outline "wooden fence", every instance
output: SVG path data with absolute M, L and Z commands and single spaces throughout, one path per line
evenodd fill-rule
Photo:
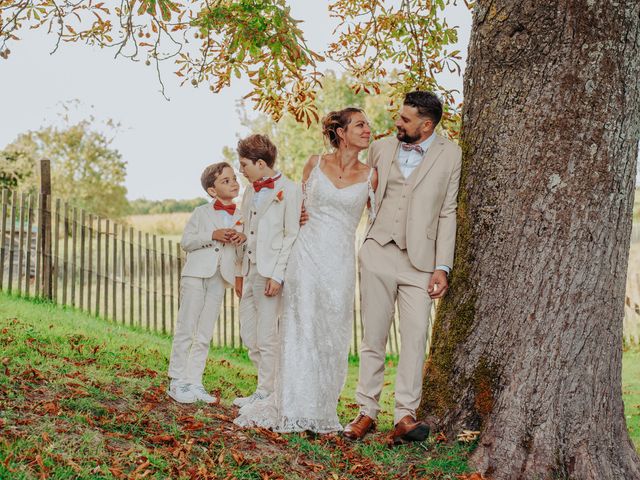
M 3 190 L 1 195 L 0 232 L 0 289 L 23 296 L 47 298 L 58 304 L 72 307 L 120 324 L 170 334 L 174 331 L 180 299 L 179 280 L 184 257 L 179 244 L 156 235 L 142 232 L 124 224 L 100 217 L 52 197 L 48 194 L 29 195 Z M 232 289 L 227 288 L 213 340 L 214 346 L 242 347 L 239 331 L 238 301 Z M 351 353 L 357 356 L 363 333 L 358 294 L 354 305 Z M 395 315 L 388 343 L 388 353 L 398 354 L 400 341 Z

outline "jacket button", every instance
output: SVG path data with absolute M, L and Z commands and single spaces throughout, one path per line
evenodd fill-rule
M 216 247 L 215 250 L 217 253 L 219 250 L 219 248 Z
M 247 252 L 250 254 L 253 252 L 249 251 Z

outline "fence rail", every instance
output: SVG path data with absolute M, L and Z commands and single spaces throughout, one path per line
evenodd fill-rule
M 58 304 L 69 306 L 120 324 L 170 334 L 174 331 L 180 299 L 180 275 L 185 256 L 178 243 L 162 237 L 137 230 L 127 225 L 92 214 L 46 194 L 29 195 L 3 190 L 1 195 L 0 234 L 0 290 L 28 297 L 45 297 Z M 238 300 L 232 289 L 226 289 L 213 340 L 214 346 L 242 347 L 239 331 Z M 357 356 L 363 333 L 358 294 L 354 302 L 351 353 Z M 400 341 L 396 316 L 393 321 L 387 347 L 389 354 L 399 353 Z M 359 286 L 356 278 L 356 293 Z

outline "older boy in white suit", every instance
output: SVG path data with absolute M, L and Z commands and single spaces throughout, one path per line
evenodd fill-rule
M 170 386 L 168 396 L 181 403 L 192 403 L 198 400 L 213 403 L 219 400 L 203 389 L 202 378 L 213 332 L 224 296 L 225 287 L 235 282 L 236 247 L 247 239 L 239 230 L 242 222 L 239 212 L 232 200 L 238 195 L 239 185 L 232 167 L 224 162 L 207 166 L 201 177 L 202 186 L 215 201 L 196 208 L 187 223 L 181 241 L 181 246 L 187 253 L 187 259 L 181 274 L 181 300 L 169 367 Z
M 240 141 L 237 149 L 240 160 L 240 170 L 251 183 L 244 194 L 241 209 L 244 220 L 244 232 L 247 237 L 244 253 L 238 264 L 236 282 L 236 293 L 241 296 L 240 309 L 240 332 L 243 343 L 247 346 L 249 355 L 258 372 L 258 381 L 256 391 L 248 397 L 237 398 L 233 404 L 241 407 L 271 394 L 274 388 L 275 366 L 278 343 L 278 320 L 281 308 L 282 288 L 285 270 L 290 252 L 299 230 L 299 219 L 302 202 L 302 192 L 300 187 L 274 169 L 277 151 L 272 142 L 265 135 L 252 135 Z

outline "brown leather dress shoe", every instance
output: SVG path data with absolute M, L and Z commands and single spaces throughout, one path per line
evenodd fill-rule
M 394 445 L 404 444 L 409 442 L 424 441 L 429 435 L 429 427 L 423 422 L 416 421 L 412 416 L 406 415 L 396 424 L 391 436 L 391 443 Z
M 346 426 L 343 432 L 343 436 L 351 440 L 360 440 L 370 431 L 376 430 L 375 420 L 368 416 L 360 413 L 355 419 Z

